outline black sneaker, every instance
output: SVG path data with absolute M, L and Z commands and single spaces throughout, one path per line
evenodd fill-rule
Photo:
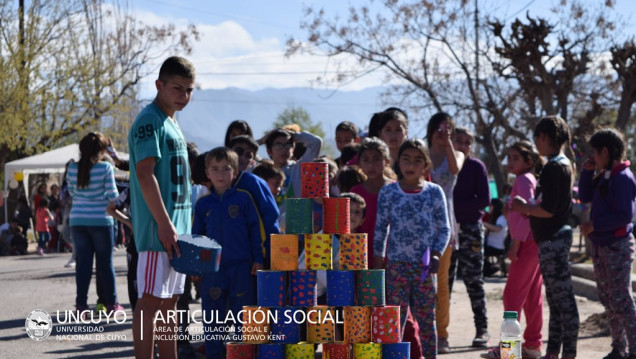
M 472 347 L 483 348 L 487 348 L 488 346 L 488 342 L 490 338 L 490 336 L 487 330 L 477 330 L 477 334 L 472 343 Z
M 613 349 L 610 353 L 603 358 L 604 359 L 625 359 L 628 357 L 625 355 L 621 354 L 618 350 L 614 349 Z
M 491 277 L 495 275 L 500 269 L 499 270 L 499 266 L 495 265 L 492 265 L 487 268 L 485 268 L 483 269 L 483 273 L 484 277 Z

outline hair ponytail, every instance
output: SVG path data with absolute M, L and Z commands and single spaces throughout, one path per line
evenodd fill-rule
M 549 115 L 551 116 L 546 116 L 540 119 L 534 130 L 534 138 L 538 137 L 541 132 L 549 138 L 552 145 L 554 147 L 560 151 L 563 150 L 563 146 L 567 144 L 568 150 L 568 154 L 573 157 L 571 162 L 572 178 L 571 185 L 575 183 L 576 170 L 575 155 L 571 147 L 571 134 L 568 126 L 564 119 L 556 115 Z
M 595 132 L 588 141 L 591 147 L 595 149 L 597 152 L 601 152 L 603 148 L 606 148 L 608 152 L 608 160 L 607 167 L 603 170 L 607 171 L 611 171 L 614 161 L 622 162 L 626 156 L 626 146 L 624 138 L 622 134 L 614 129 L 604 128 Z M 602 183 L 600 190 L 600 194 L 606 196 L 609 190 L 609 185 L 608 180 Z M 594 186 L 596 186 L 602 177 L 603 171 L 594 179 Z
M 608 164 L 606 170 L 611 170 L 613 161 L 622 162 L 626 156 L 626 148 L 625 141 L 621 133 L 613 129 L 605 128 L 597 131 L 592 135 L 588 141 L 591 147 L 592 147 L 598 152 L 602 151 L 603 148 L 606 148 L 608 152 Z
M 513 149 L 519 152 L 525 162 L 533 162 L 533 166 L 531 170 L 533 174 L 537 177 L 541 171 L 544 165 L 543 159 L 542 158 L 534 146 L 531 142 L 526 140 L 522 140 L 515 143 L 509 149 Z
M 571 139 L 570 131 L 566 122 L 561 117 L 555 115 L 547 116 L 540 119 L 534 130 L 534 137 L 538 137 L 541 132 L 549 138 L 552 145 L 560 150 L 566 143 L 570 145 Z
M 82 138 L 79 144 L 80 156 L 78 163 L 77 184 L 78 188 L 85 188 L 89 186 L 90 180 L 90 173 L 92 166 L 100 160 L 100 153 L 107 148 L 107 142 L 105 137 L 99 132 L 91 132 Z

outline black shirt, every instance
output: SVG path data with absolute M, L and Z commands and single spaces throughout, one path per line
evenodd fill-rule
M 540 174 L 535 194 L 535 198 L 542 208 L 553 215 L 551 218 L 546 218 L 530 217 L 530 223 L 534 238 L 537 243 L 549 240 L 565 225 L 566 225 L 572 209 L 572 167 L 569 160 L 562 155 L 553 158 L 544 166 Z

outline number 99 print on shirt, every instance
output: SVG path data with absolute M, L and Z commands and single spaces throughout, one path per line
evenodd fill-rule
M 131 210 L 133 214 L 133 228 L 138 251 L 164 251 L 163 247 L 157 237 L 157 225 L 145 201 L 141 190 L 136 171 L 136 166 L 140 161 L 152 157 L 156 158 L 154 173 L 158 182 L 163 202 L 178 234 L 190 233 L 191 219 L 190 184 L 190 172 L 185 139 L 177 123 L 161 111 L 157 104 L 153 103 L 143 109 L 132 124 L 128 139 L 130 154 L 130 166 Z

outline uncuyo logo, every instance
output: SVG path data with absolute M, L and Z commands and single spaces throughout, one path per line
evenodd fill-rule
M 36 309 L 31 312 L 27 317 L 25 323 L 25 327 L 26 331 L 30 338 L 36 341 L 43 341 L 51 334 L 52 330 L 52 320 L 50 315 L 44 310 L 40 309 Z

